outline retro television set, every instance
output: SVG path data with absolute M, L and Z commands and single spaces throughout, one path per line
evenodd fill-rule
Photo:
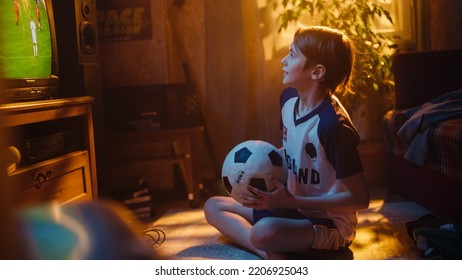
M 1 28 L 0 37 L 0 98 L 4 102 L 19 102 L 54 98 L 58 93 L 59 72 L 57 46 L 52 0 L 11 0 L 9 1 L 0 1 L 0 24 Z M 32 26 L 35 26 L 36 45 L 33 42 L 33 33 Z

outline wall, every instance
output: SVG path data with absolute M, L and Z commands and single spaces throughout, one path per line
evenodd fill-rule
M 185 82 L 189 78 L 184 69 L 188 68 L 192 79 L 198 85 L 199 91 L 204 92 L 205 86 L 205 58 L 205 27 L 204 23 L 205 19 L 204 0 L 175 1 L 167 0 L 140 0 L 130 2 L 133 7 L 141 6 L 145 4 L 150 5 L 150 17 L 152 32 L 152 37 L 139 40 L 113 41 L 101 42 L 100 46 L 103 81 L 103 87 L 113 87 Z M 100 32 L 104 29 L 99 25 Z M 117 4 L 117 0 L 111 1 Z M 119 9 L 119 14 L 123 13 Z M 100 16 L 100 20 L 104 17 Z
M 152 37 L 144 40 L 131 40 L 108 42 L 101 41 L 102 36 L 100 33 L 100 46 L 103 81 L 103 87 L 111 87 L 137 85 L 156 83 L 164 83 L 168 81 L 167 72 L 167 58 L 166 54 L 167 50 L 165 36 L 165 14 L 163 10 L 164 1 L 151 1 L 150 6 L 150 10 L 145 12 L 150 13 L 151 21 Z M 109 17 L 110 10 L 101 11 L 101 4 L 98 5 L 99 28 L 99 32 L 106 32 L 105 29 L 109 29 L 109 33 L 112 29 L 119 28 L 116 26 L 110 26 L 110 23 L 102 22 L 102 18 Z M 119 10 L 117 10 L 117 16 L 123 13 Z M 137 8 L 137 5 L 132 6 Z M 115 3 L 118 1 L 111 1 Z
M 459 0 L 440 0 L 438 1 L 430 1 L 430 31 L 431 49 L 434 50 L 457 49 L 462 49 L 462 2 Z

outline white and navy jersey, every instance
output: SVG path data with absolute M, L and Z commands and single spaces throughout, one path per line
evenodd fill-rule
M 288 177 L 287 186 L 290 192 L 296 195 L 309 196 L 322 196 L 343 191 L 345 187 L 336 180 L 350 176 L 363 171 L 357 148 L 359 137 L 347 113 L 336 97 L 330 95 L 314 110 L 303 116 L 297 116 L 297 110 L 300 100 L 295 89 L 289 88 L 281 93 L 281 117 L 282 135 L 284 154 L 288 169 Z M 333 220 L 345 240 L 353 241 L 357 222 L 357 212 L 345 213 L 323 212 L 310 209 L 299 209 L 299 211 L 307 216 L 329 218 Z

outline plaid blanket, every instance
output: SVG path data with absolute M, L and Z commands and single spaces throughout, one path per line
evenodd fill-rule
M 427 132 L 428 137 L 427 150 L 427 154 L 423 165 L 442 174 L 456 179 L 462 182 L 462 118 L 455 118 L 446 120 L 429 126 Z M 403 110 L 391 110 L 385 115 L 383 124 L 385 132 L 387 147 L 387 151 L 395 156 L 404 158 L 409 146 L 409 142 L 407 142 L 397 135 L 399 130 L 407 120 L 403 115 Z
M 409 144 L 405 155 L 405 159 L 422 166 L 424 165 L 427 157 L 428 149 L 429 127 L 450 119 L 462 118 L 462 90 L 458 90 L 444 94 L 422 105 L 402 111 L 406 120 L 404 124 L 398 130 L 397 135 L 407 143 Z

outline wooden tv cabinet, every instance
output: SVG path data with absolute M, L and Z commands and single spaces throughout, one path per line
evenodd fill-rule
M 61 204 L 85 201 L 94 201 L 98 195 L 95 160 L 95 151 L 93 131 L 92 104 L 95 98 L 87 96 L 82 97 L 0 104 L 0 127 L 6 134 L 6 145 L 18 150 L 21 155 L 21 160 L 8 172 L 6 180 L 6 193 L 11 196 L 11 204 L 18 207 L 55 201 Z M 9 166 L 15 163 L 9 162 Z

